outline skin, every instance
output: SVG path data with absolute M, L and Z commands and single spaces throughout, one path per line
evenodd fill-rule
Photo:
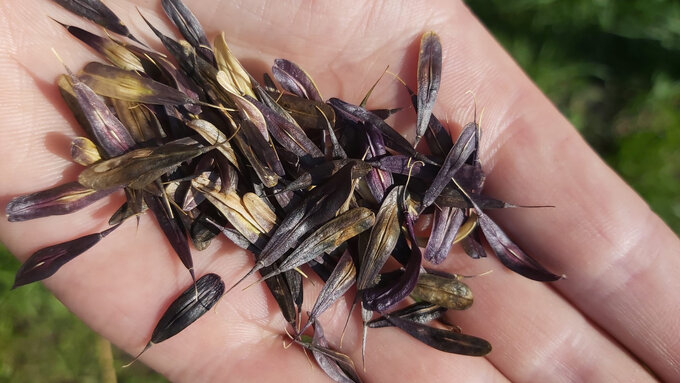
M 489 176 L 485 191 L 489 195 L 520 204 L 552 204 L 556 208 L 502 211 L 493 216 L 526 251 L 555 273 L 564 273 L 568 278 L 548 284 L 531 281 L 504 269 L 493 256 L 475 262 L 457 251 L 440 266 L 445 270 L 468 275 L 494 270 L 490 275 L 466 280 L 476 296 L 472 309 L 447 317 L 467 333 L 488 339 L 495 349 L 485 358 L 450 355 L 431 349 L 393 328 L 369 331 L 365 372 L 360 372 L 365 381 L 543 381 L 636 382 L 680 380 L 680 260 L 680 240 L 616 174 L 606 166 L 461 3 L 456 1 L 395 2 L 229 1 L 187 1 L 211 37 L 223 29 L 233 51 L 254 74 L 265 72 L 275 57 L 285 57 L 303 66 L 314 78 L 325 97 L 337 96 L 356 104 L 387 65 L 414 86 L 419 35 L 431 29 L 440 34 L 444 53 L 443 78 L 435 112 L 455 134 L 473 117 L 471 90 L 483 110 L 482 162 Z M 13 197 L 74 180 L 81 168 L 69 161 L 69 140 L 83 133 L 69 113 L 54 84 L 63 68 L 49 50 L 54 47 L 74 71 L 96 56 L 46 16 L 81 27 L 88 24 L 46 0 L 0 2 L 0 90 L 5 96 L 0 106 L 1 207 Z M 134 355 L 142 349 L 158 319 L 173 298 L 190 284 L 189 275 L 174 254 L 151 217 L 143 216 L 138 227 L 129 221 L 88 253 L 74 260 L 45 282 L 55 295 L 90 327 Z M 154 346 L 140 359 L 173 381 L 324 381 L 329 379 L 296 348 L 282 348 L 284 320 L 261 284 L 245 290 L 235 289 L 211 312 L 178 336 Z M 39 248 L 106 228 L 105 222 L 122 201 L 122 196 L 113 196 L 75 214 L 12 224 L 0 219 L 0 240 L 22 261 Z M 229 286 L 252 266 L 252 258 L 226 241 L 217 241 L 206 252 L 193 251 L 197 276 L 211 271 L 221 275 Z M 372 96 L 369 107 L 408 105 L 401 88 L 386 76 Z M 109 4 L 141 40 L 155 42 L 134 9 L 133 2 L 109 0 Z M 330 342 L 336 346 L 349 305 L 342 301 L 320 317 Z M 356 312 L 344 338 L 343 350 L 359 362 L 360 321 Z M 164 27 L 159 0 L 135 2 L 153 23 Z M 305 291 L 308 311 L 320 286 L 317 282 Z M 403 124 L 411 138 L 414 118 Z

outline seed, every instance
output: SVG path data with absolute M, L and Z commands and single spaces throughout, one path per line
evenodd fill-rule
M 549 282 L 560 278 L 521 250 L 485 212 L 489 209 L 524 207 L 481 194 L 485 178 L 480 159 L 481 128 L 475 116 L 455 139 L 433 112 L 442 81 L 443 49 L 437 33 L 427 32 L 420 38 L 415 93 L 402 81 L 415 111 L 415 139 L 411 143 L 391 126 L 388 118 L 399 117 L 410 110 L 388 105 L 375 110 L 366 108 L 381 75 L 357 105 L 337 98 L 324 99 L 312 76 L 297 64 L 279 57 L 261 86 L 232 53 L 222 32 L 211 43 L 195 15 L 179 0 L 161 0 L 161 6 L 184 40 L 169 38 L 142 17 L 170 54 L 62 24 L 68 31 L 113 65 L 91 62 L 77 75 L 69 70 L 57 80 L 61 95 L 88 136 L 74 139 L 71 146 L 72 160 L 84 167 L 77 181 L 11 199 L 5 210 L 9 221 L 20 221 L 73 212 L 122 189 L 126 200 L 109 220 L 111 228 L 37 251 L 18 269 L 14 287 L 47 278 L 67 262 L 88 250 L 130 217 L 151 212 L 177 256 L 168 260 L 184 264 L 194 283 L 165 311 L 144 350 L 177 334 L 208 311 L 226 291 L 218 275 L 208 273 L 196 281 L 191 246 L 203 251 L 221 234 L 253 255 L 255 265 L 232 288 L 258 270 L 292 332 L 293 341 L 311 352 L 326 375 L 339 382 L 360 381 L 351 358 L 328 345 L 319 316 L 357 284 L 352 309 L 359 301 L 363 323 L 362 360 L 365 356 L 368 328 L 396 326 L 422 342 L 446 352 L 480 356 L 492 351 L 488 341 L 442 328 L 437 321 L 446 309 L 465 310 L 473 304 L 472 291 L 459 278 L 426 268 L 444 261 L 458 241 L 471 258 L 485 257 L 482 236 L 500 261 L 508 268 L 531 279 Z M 118 17 L 99 0 L 55 0 L 65 8 L 92 21 L 109 31 L 138 42 Z M 300 320 L 306 276 L 310 267 L 325 282 L 303 327 Z M 415 224 L 421 216 L 432 222 L 429 237 L 416 237 Z M 419 150 L 424 136 L 429 154 Z M 313 326 L 314 338 L 302 334 Z M 389 312 L 399 304 L 407 307 Z

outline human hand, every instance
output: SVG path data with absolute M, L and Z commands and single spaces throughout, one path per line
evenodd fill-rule
M 400 5 L 385 1 L 338 4 L 304 1 L 290 3 L 259 1 L 246 3 L 186 1 L 211 36 L 223 29 L 234 52 L 253 73 L 265 72 L 274 58 L 285 57 L 301 65 L 313 76 L 325 97 L 336 96 L 357 103 L 386 65 L 412 82 L 419 35 L 430 29 L 440 34 L 444 50 L 444 73 L 435 113 L 455 131 L 472 117 L 469 89 L 483 108 L 482 163 L 488 175 L 486 194 L 513 202 L 553 204 L 555 209 L 504 211 L 495 215 L 517 242 L 552 271 L 566 274 L 568 279 L 549 284 L 531 281 L 505 270 L 493 257 L 475 262 L 455 253 L 441 267 L 460 274 L 473 274 L 494 268 L 492 275 L 469 280 L 477 301 L 469 311 L 448 314 L 467 333 L 488 339 L 495 348 L 486 358 L 461 357 L 434 350 L 391 328 L 369 332 L 365 378 L 369 381 L 492 381 L 496 380 L 543 381 L 652 381 L 642 362 L 665 381 L 680 380 L 680 343 L 678 327 L 678 239 L 618 177 L 609 170 L 460 3 L 430 2 L 425 5 Z M 78 26 L 83 21 L 45 0 L 3 4 L 0 40 L 4 99 L 0 121 L 1 184 L 0 199 L 3 207 L 10 198 L 75 179 L 79 167 L 68 163 L 68 141 L 81 133 L 52 84 L 62 68 L 49 51 L 53 46 L 74 70 L 96 57 L 45 15 Z M 138 229 L 128 223 L 44 282 L 66 305 L 94 329 L 133 355 L 143 347 L 167 303 L 189 284 L 188 276 L 153 221 L 144 216 Z M 243 291 L 234 290 L 211 312 L 175 338 L 154 346 L 142 360 L 174 381 L 253 381 L 324 380 L 323 372 L 309 366 L 302 352 L 280 346 L 285 322 L 262 285 Z M 35 249 L 102 229 L 117 203 L 106 200 L 75 214 L 13 224 L 0 221 L 0 241 L 23 260 Z M 229 285 L 250 268 L 250 257 L 226 241 L 193 256 L 198 275 L 216 271 Z M 146 41 L 155 41 L 134 11 L 134 2 L 110 2 L 110 6 Z M 339 303 L 320 318 L 332 343 L 337 341 L 349 305 Z M 380 87 L 371 102 L 376 106 L 404 105 L 403 91 L 394 83 Z M 360 323 L 355 319 L 345 335 L 343 350 L 359 361 Z M 158 0 L 144 2 L 144 15 L 162 14 Z M 308 308 L 314 300 L 306 296 Z

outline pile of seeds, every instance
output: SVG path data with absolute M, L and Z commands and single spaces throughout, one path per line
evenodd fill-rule
M 480 129 L 476 121 L 468 123 L 455 141 L 432 112 L 441 80 L 442 52 L 438 36 L 430 32 L 422 36 L 418 60 L 416 92 L 405 86 L 417 115 L 415 140 L 411 143 L 384 121 L 399 109 L 366 110 L 366 98 L 358 106 L 336 98 L 324 100 L 312 79 L 299 66 L 285 59 L 276 59 L 272 68 L 273 79 L 267 73 L 260 84 L 230 52 L 223 33 L 210 44 L 196 18 L 180 0 L 162 0 L 163 9 L 186 40 L 175 41 L 147 23 L 170 54 L 155 53 L 136 39 L 114 13 L 98 0 L 54 0 L 67 9 L 135 42 L 128 43 L 61 24 L 74 36 L 102 55 L 109 63 L 92 62 L 76 75 L 69 70 L 57 80 L 61 94 L 89 138 L 75 138 L 70 149 L 74 161 L 84 166 L 77 181 L 13 199 L 6 208 L 9 221 L 21 221 L 76 211 L 114 192 L 125 192 L 126 201 L 109 220 L 110 229 L 36 251 L 18 270 L 14 287 L 45 279 L 69 261 L 86 251 L 130 218 L 150 211 L 195 282 L 172 303 L 160 320 L 146 348 L 175 335 L 209 310 L 225 293 L 225 283 L 214 273 L 195 278 L 189 242 L 199 251 L 208 247 L 212 239 L 221 234 L 254 255 L 255 265 L 241 280 L 230 282 L 231 288 L 257 272 L 279 305 L 294 342 L 310 351 L 328 376 L 342 382 L 359 380 L 352 359 L 330 347 L 317 318 L 356 284 L 355 304 L 359 303 L 364 330 L 364 348 L 367 328 L 395 326 L 421 341 L 444 352 L 481 356 L 491 351 L 489 342 L 436 324 L 447 309 L 462 310 L 472 305 L 472 293 L 459 276 L 433 271 L 424 265 L 442 263 L 457 242 L 472 259 L 486 256 L 483 240 L 506 267 L 533 280 L 550 281 L 559 279 L 516 246 L 484 211 L 515 206 L 481 194 L 485 178 L 479 159 Z M 303 278 L 312 269 L 325 283 L 310 313 L 302 316 Z M 426 234 L 416 233 L 415 222 L 423 215 L 431 216 Z

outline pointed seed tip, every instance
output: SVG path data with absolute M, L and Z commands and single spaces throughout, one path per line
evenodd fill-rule
M 122 368 L 127 368 L 136 362 L 153 344 L 151 341 L 149 341 L 141 352 L 130 362 L 122 366 Z
M 46 16 L 50 19 L 59 24 L 65 28 L 68 29 L 69 27 L 70 26 L 66 24 L 61 22 L 50 16 Z
M 130 34 L 127 37 L 131 39 L 133 41 L 139 44 L 148 49 L 150 48 L 150 47 L 141 41 L 137 39 L 134 35 Z
M 247 273 L 233 285 L 227 290 L 225 291 L 224 296 L 228 293 L 242 282 L 248 277 L 253 274 L 257 271 L 262 267 L 259 263 L 256 263 L 251 270 Z
M 269 274 L 268 276 L 262 277 L 253 282 L 242 289 L 241 291 L 244 291 L 255 285 L 265 281 L 267 278 L 268 280 Z

